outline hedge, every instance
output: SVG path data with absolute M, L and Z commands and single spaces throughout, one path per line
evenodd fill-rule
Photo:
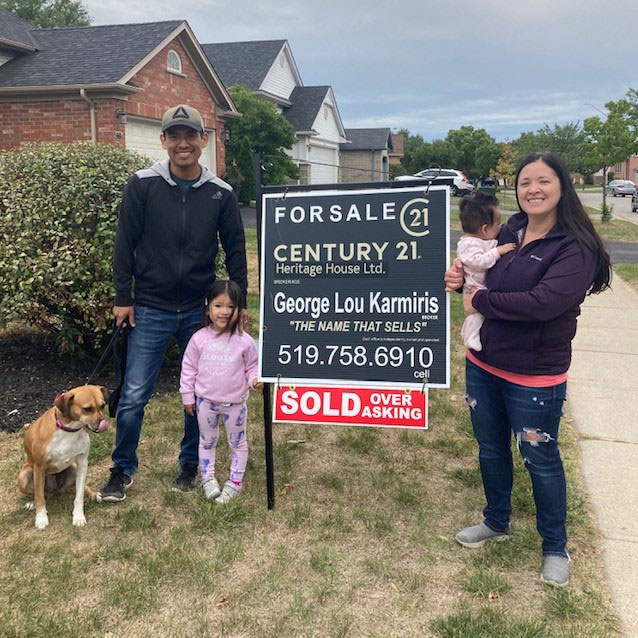
M 60 350 L 79 355 L 98 352 L 112 326 L 114 291 L 112 281 L 112 252 L 119 206 L 124 186 L 133 172 L 150 164 L 150 160 L 132 152 L 111 145 L 87 143 L 30 145 L 0 155 L 0 324 L 19 322 L 38 326 L 54 333 Z

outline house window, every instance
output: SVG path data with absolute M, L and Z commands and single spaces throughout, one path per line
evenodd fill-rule
M 167 57 L 167 70 L 173 72 L 178 73 L 182 73 L 182 66 L 181 59 L 177 52 L 173 50 L 169 50 Z
M 621 163 L 617 163 L 614 168 L 614 171 L 617 172 L 621 172 L 622 170 L 622 165 Z
M 283 69 L 285 61 L 285 57 L 283 53 L 282 54 L 279 59 L 279 60 L 280 65 Z
M 327 120 L 329 119 L 329 108 L 328 106 L 324 106 L 324 119 Z

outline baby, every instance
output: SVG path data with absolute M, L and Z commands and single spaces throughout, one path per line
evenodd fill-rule
M 497 246 L 497 238 L 501 225 L 501 212 L 498 206 L 498 200 L 495 196 L 480 192 L 476 192 L 461 199 L 459 216 L 464 233 L 457 244 L 457 257 L 463 264 L 465 279 L 463 287 L 463 297 L 467 296 L 474 289 L 485 289 L 486 271 L 490 269 L 501 256 L 515 249 L 517 244 L 511 243 Z M 484 318 L 480 313 L 473 313 L 466 318 L 461 331 L 461 335 L 465 346 L 475 351 L 481 351 L 480 331 Z

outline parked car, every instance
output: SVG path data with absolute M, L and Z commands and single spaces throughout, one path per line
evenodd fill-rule
M 396 177 L 394 181 L 407 181 L 417 179 L 433 179 L 434 183 L 438 180 L 453 178 L 453 183 L 451 190 L 452 194 L 456 196 L 468 194 L 474 190 L 473 185 L 469 183 L 466 176 L 460 171 L 453 169 L 448 169 L 428 168 L 411 176 L 405 175 Z
M 631 208 L 632 212 L 637 212 L 638 210 L 638 190 L 636 190 L 632 196 L 631 204 Z
M 636 184 L 629 180 L 613 180 L 606 186 L 606 193 L 615 197 L 621 195 L 619 196 L 625 197 L 625 195 L 633 196 L 636 191 Z

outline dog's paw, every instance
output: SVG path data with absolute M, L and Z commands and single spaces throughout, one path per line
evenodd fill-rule
M 37 529 L 42 530 L 48 526 L 49 522 L 48 516 L 46 511 L 44 512 L 37 512 L 35 520 L 35 525 Z
M 86 525 L 86 519 L 84 515 L 85 514 L 74 514 L 73 517 L 73 525 L 77 527 L 82 527 Z
M 29 501 L 24 504 L 24 509 L 28 511 L 33 511 L 35 508 L 35 506 L 33 501 Z

